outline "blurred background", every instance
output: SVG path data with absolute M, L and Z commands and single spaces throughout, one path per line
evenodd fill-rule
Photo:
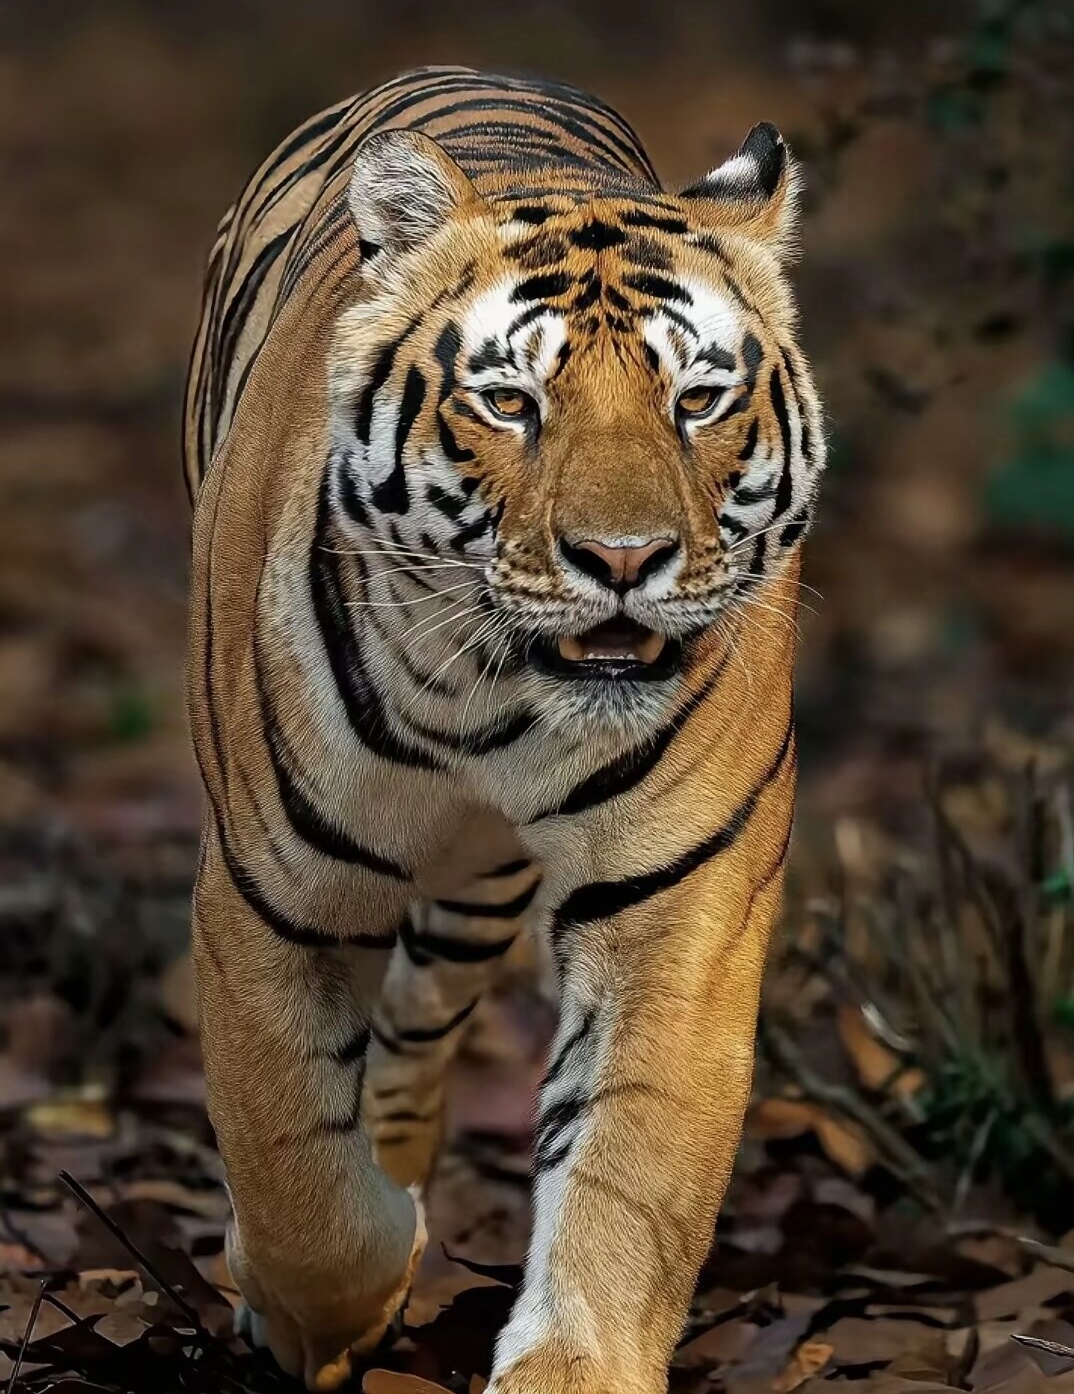
M 253 167 L 305 115 L 415 64 L 448 62 L 540 72 L 592 88 L 634 122 L 668 183 L 688 180 L 726 156 L 758 119 L 777 122 L 806 168 L 804 258 L 796 273 L 803 333 L 829 413 L 831 460 L 817 527 L 807 547 L 799 692 L 804 784 L 785 946 L 773 979 L 763 1086 L 777 1103 L 757 1133 L 769 1151 L 806 1133 L 834 1168 L 943 1205 L 986 1185 L 992 1212 L 1025 1214 L 1027 1178 L 1049 1177 L 1043 1223 L 1074 1224 L 1067 1034 L 1074 1019 L 1069 924 L 1074 848 L 1067 763 L 1074 712 L 1074 9 L 1068 0 L 753 0 L 748 6 L 699 0 L 475 0 L 464 7 L 409 0 L 213 0 L 42 0 L 0 6 L 0 978 L 8 1042 L 0 1058 L 0 1111 L 11 1140 L 88 1127 L 109 1157 L 122 1107 L 197 1106 L 200 1087 L 182 948 L 201 803 L 181 703 L 189 515 L 179 476 L 178 410 L 206 252 L 217 220 Z M 831 1049 L 804 1062 L 796 1045 L 804 1018 L 830 1025 Z M 9 1200 L 27 1209 L 19 1171 Z

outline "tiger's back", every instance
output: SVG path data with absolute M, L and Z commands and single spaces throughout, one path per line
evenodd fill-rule
M 380 130 L 404 128 L 423 131 L 445 148 L 485 195 L 540 196 L 552 192 L 584 198 L 600 187 L 644 196 L 658 187 L 657 177 L 636 134 L 625 120 L 599 100 L 562 84 L 487 75 L 463 67 L 419 69 L 318 113 L 293 132 L 252 175 L 239 198 L 222 220 L 208 260 L 203 308 L 190 367 L 184 426 L 186 477 L 191 499 L 229 427 L 237 400 L 266 334 L 304 271 L 323 251 L 353 241 L 354 227 L 345 203 L 355 153 L 364 138 Z M 565 167 L 576 177 L 564 180 Z

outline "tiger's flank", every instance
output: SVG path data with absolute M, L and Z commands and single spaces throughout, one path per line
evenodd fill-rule
M 758 124 L 727 162 L 679 192 L 664 190 L 630 124 L 596 98 L 564 86 L 448 68 L 412 72 L 309 119 L 263 163 L 219 225 L 185 399 L 185 472 L 195 510 L 187 696 L 208 805 L 194 907 L 194 943 L 211 1110 L 234 1202 L 228 1261 L 245 1300 L 241 1326 L 311 1389 L 335 1389 L 385 1335 L 403 1306 L 426 1240 L 422 1202 L 441 1140 L 445 1073 L 482 993 L 526 926 L 551 938 L 561 1010 L 543 1084 L 533 1160 L 533 1233 L 523 1289 L 498 1343 L 490 1394 L 658 1394 L 732 1167 L 750 1086 L 759 985 L 790 838 L 795 778 L 792 688 L 799 558 L 825 456 L 821 414 L 785 273 L 796 244 L 796 169 L 777 130 Z

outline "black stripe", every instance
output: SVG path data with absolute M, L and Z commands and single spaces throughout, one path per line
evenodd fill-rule
M 382 1115 L 375 1120 L 378 1127 L 382 1124 L 389 1123 L 423 1123 L 430 1122 L 438 1117 L 438 1110 L 430 1113 L 420 1113 L 412 1109 L 400 1109 Z M 377 1143 L 381 1144 L 403 1139 L 411 1135 L 407 1134 L 396 1137 L 385 1138 L 377 1137 Z
M 554 933 L 558 935 L 569 929 L 610 917 L 646 901 L 677 884 L 711 859 L 730 849 L 748 824 L 763 792 L 779 776 L 793 743 L 793 713 L 789 718 L 781 745 L 765 773 L 724 824 L 707 838 L 687 850 L 667 866 L 620 880 L 589 883 L 579 887 L 568 896 L 554 916 Z
M 641 272 L 628 275 L 623 278 L 623 284 L 645 296 L 660 300 L 668 300 L 687 305 L 693 304 L 692 297 L 688 291 L 670 278 L 651 273 Z
M 254 678 L 265 737 L 280 799 L 289 823 L 297 835 L 324 855 L 349 864 L 359 865 L 377 874 L 402 882 L 411 881 L 411 873 L 399 863 L 378 853 L 354 839 L 316 806 L 303 787 L 295 772 L 298 761 L 282 730 L 265 678 L 259 636 L 255 630 L 253 642 Z
M 426 390 L 426 379 L 418 367 L 412 364 L 407 373 L 396 429 L 394 465 L 388 477 L 373 488 L 372 499 L 374 506 L 385 512 L 404 514 L 409 510 L 410 502 L 404 463 L 404 454 L 407 441 L 425 400 Z
M 779 535 L 779 546 L 784 547 L 789 547 L 799 540 L 809 524 L 809 516 L 808 509 L 805 509 L 783 529 Z
M 371 1030 L 368 1024 L 362 1024 L 343 1045 L 330 1053 L 332 1058 L 340 1064 L 348 1065 L 364 1059 L 367 1053 L 371 1039 Z
M 538 303 L 531 306 L 516 316 L 507 327 L 505 334 L 509 341 L 523 328 L 535 320 L 552 311 L 551 307 L 544 303 Z
M 481 879 L 505 878 L 516 874 L 530 867 L 533 863 L 527 858 L 520 858 L 502 864 L 488 871 L 481 874 Z
M 358 491 L 356 480 L 352 471 L 345 460 L 338 471 L 340 503 L 348 517 L 359 526 L 366 528 L 372 528 L 372 521 L 365 505 Z
M 535 1150 L 534 1163 L 539 1169 L 542 1164 L 542 1159 L 551 1153 L 557 1140 L 586 1111 L 589 1101 L 587 1096 L 575 1094 L 564 1098 L 545 1110 L 539 1121 Z
M 238 290 L 231 298 L 218 330 L 214 335 L 210 367 L 211 379 L 218 390 L 214 395 L 211 423 L 214 438 L 226 398 L 227 380 L 230 374 L 233 353 L 252 304 L 261 286 L 292 235 L 293 229 L 289 227 L 274 238 L 261 249 Z
M 670 744 L 685 726 L 719 681 L 726 667 L 728 656 L 724 653 L 712 675 L 698 692 L 688 699 L 667 725 L 643 746 L 634 748 L 609 763 L 575 786 L 556 804 L 545 808 L 528 821 L 532 824 L 548 817 L 577 814 L 625 793 L 635 787 L 649 775 L 662 758 Z
M 574 1138 L 569 1138 L 557 1150 L 542 1154 L 534 1158 L 532 1165 L 532 1170 L 539 1174 L 551 1170 L 564 1160 L 573 1147 Z
M 384 947 L 390 944 L 394 936 L 362 933 L 348 935 L 344 937 L 328 934 L 317 928 L 294 921 L 272 904 L 254 876 L 243 867 L 229 847 L 223 828 L 218 821 L 217 828 L 218 838 L 225 865 L 234 888 L 254 914 L 279 937 L 297 946 L 307 948 Z
M 451 1017 L 447 1022 L 431 1027 L 415 1027 L 403 1029 L 395 1028 L 395 1037 L 397 1041 L 409 1044 L 427 1044 L 443 1039 L 462 1024 L 472 1013 L 478 1004 L 479 998 L 475 998 Z
M 471 523 L 457 530 L 451 538 L 449 544 L 456 553 L 462 554 L 469 543 L 478 539 L 489 529 L 492 519 L 488 512 L 484 511 Z
M 537 880 L 518 895 L 508 902 L 496 904 L 439 899 L 435 901 L 436 906 L 442 911 L 474 919 L 512 919 L 522 914 L 532 902 L 540 886 L 541 881 Z
M 339 555 L 332 549 L 328 535 L 329 499 L 326 472 L 309 559 L 310 584 L 314 610 L 339 697 L 345 708 L 351 728 L 364 746 L 383 759 L 402 765 L 430 770 L 444 769 L 441 761 L 398 736 L 389 724 L 378 688 L 364 666 L 355 632 L 349 618 L 343 598 Z
M 535 275 L 520 282 L 513 290 L 510 297 L 511 302 L 544 300 L 564 295 L 572 286 L 573 278 L 565 272 Z M 508 330 L 508 338 L 512 331 Z
M 744 483 L 734 489 L 734 501 L 745 507 L 770 500 L 775 496 L 777 485 L 771 481 L 752 487 Z
M 564 1043 L 555 1060 L 546 1071 L 541 1083 L 541 1090 L 545 1089 L 557 1079 L 566 1066 L 568 1060 L 578 1045 L 582 1043 L 593 1027 L 597 1019 L 597 1010 L 591 1009 L 584 1014 L 579 1025 Z
M 455 964 L 477 964 L 491 961 L 506 954 L 517 939 L 517 931 L 509 936 L 493 941 L 479 941 L 465 940 L 427 930 L 418 932 L 408 917 L 400 927 L 399 939 L 410 961 L 420 968 L 438 960 Z
M 409 323 L 400 335 L 382 349 L 374 365 L 369 381 L 358 397 L 355 410 L 355 430 L 360 443 L 369 445 L 375 397 L 390 377 L 398 350 L 414 331 L 423 316 L 417 315 Z
M 514 743 L 530 730 L 536 724 L 536 717 L 531 713 L 525 712 L 509 720 L 501 719 L 490 726 L 472 733 L 459 733 L 437 729 L 411 718 L 407 718 L 407 727 L 429 742 L 468 756 L 481 756 Z
M 791 427 L 784 392 L 781 373 L 778 368 L 772 370 L 770 381 L 770 395 L 773 410 L 778 422 L 781 436 L 783 456 L 782 470 L 777 491 L 773 518 L 779 518 L 791 505 L 793 489 Z
M 628 226 L 652 228 L 670 234 L 682 235 L 689 232 L 689 224 L 680 217 L 655 215 L 641 208 L 626 211 L 622 216 L 623 223 Z

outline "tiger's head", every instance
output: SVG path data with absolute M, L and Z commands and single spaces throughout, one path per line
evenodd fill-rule
M 333 356 L 333 452 L 340 465 L 339 496 L 347 513 L 397 557 L 442 585 L 481 592 L 469 623 L 486 624 L 548 715 L 643 721 L 669 702 L 692 650 L 727 611 L 784 566 L 807 528 L 824 452 L 820 407 L 807 364 L 794 342 L 795 312 L 784 269 L 795 242 L 796 175 L 785 144 L 773 126 L 760 125 L 730 160 L 678 195 L 638 186 L 524 196 L 484 183 L 481 192 L 436 142 L 414 131 L 391 131 L 368 138 L 358 154 L 349 193 L 362 254 L 360 299 L 340 321 Z

